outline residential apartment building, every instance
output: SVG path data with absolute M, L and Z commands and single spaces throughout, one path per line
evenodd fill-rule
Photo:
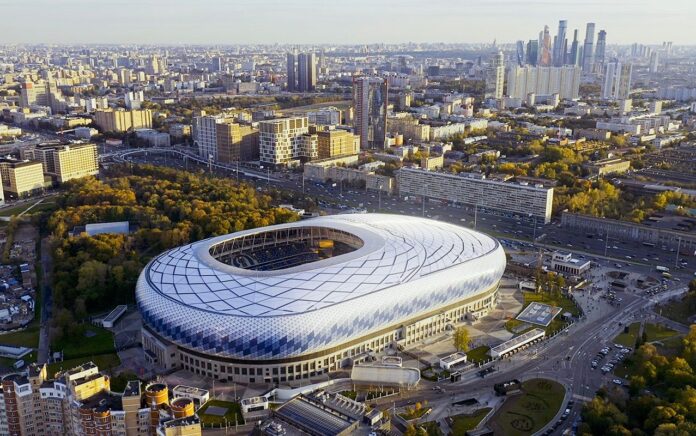
M 426 141 L 430 140 L 431 126 L 427 124 L 420 124 L 418 120 L 410 116 L 405 117 L 389 117 L 387 120 L 387 128 L 389 133 L 394 135 L 399 134 L 403 135 L 404 139 L 418 141 Z
M 603 99 L 617 100 L 618 99 L 627 99 L 630 95 L 632 75 L 632 64 L 622 63 L 617 61 L 606 63 L 604 80 L 601 91 L 601 95 Z
M 29 161 L 23 161 L 7 159 L 2 159 L 0 162 L 0 176 L 5 196 L 10 196 L 16 198 L 22 198 L 43 191 L 45 184 L 43 166 L 41 162 Z
M 234 119 L 227 119 L 223 122 L 215 124 L 216 134 L 216 151 L 217 161 L 224 163 L 230 163 L 240 161 L 250 161 L 259 159 L 259 130 L 249 125 L 244 125 L 236 123 Z
M 485 90 L 484 97 L 487 99 L 500 99 L 503 97 L 504 77 L 505 70 L 504 55 L 502 51 L 498 51 L 497 53 L 494 53 L 489 65 L 486 68 L 484 73 L 485 85 Z
M 346 155 L 358 154 L 360 149 L 360 138 L 352 133 L 342 130 L 330 130 L 318 132 L 318 158 L 323 159 Z
M 152 128 L 152 113 L 149 109 L 137 110 L 127 110 L 119 109 L 115 110 L 110 108 L 108 109 L 102 109 L 95 111 L 94 117 L 95 123 L 103 132 L 125 132 L 132 129 L 143 128 Z
M 90 362 L 67 371 L 58 373 L 55 379 L 50 379 L 47 374 L 47 365 L 31 364 L 26 373 L 14 373 L 3 376 L 0 392 L 0 418 L 0 433 L 15 436 L 111 435 L 116 436 L 153 436 L 158 435 L 171 436 L 178 435 L 197 436 L 201 434 L 200 422 L 195 414 L 192 400 L 185 398 L 170 398 L 167 386 L 162 384 L 150 384 L 142 391 L 140 382 L 136 380 L 128 382 L 123 393 L 111 391 L 110 378 L 100 373 L 97 366 Z
M 309 122 L 307 117 L 292 117 L 259 122 L 260 133 L 259 137 L 260 151 L 260 162 L 274 165 L 288 165 L 300 160 L 310 160 L 318 158 L 318 135 L 309 133 Z
M 548 188 L 526 184 L 486 180 L 485 176 L 477 174 L 456 174 L 428 171 L 420 169 L 402 168 L 396 172 L 396 179 L 398 191 L 401 196 L 424 196 L 430 199 L 498 210 L 519 214 L 524 216 L 531 215 L 543 219 L 543 223 L 548 223 L 551 219 L 553 196 L 553 188 Z
M 539 96 L 546 96 L 554 94 L 558 94 L 561 99 L 570 100 L 579 99 L 579 89 L 582 70 L 579 66 L 547 67 L 521 66 L 514 66 L 508 71 L 507 86 L 507 95 L 512 98 L 518 98 L 526 101 L 530 93 Z
M 192 129 L 192 136 L 194 143 L 198 148 L 198 153 L 201 158 L 217 160 L 217 124 L 224 122 L 225 117 L 221 116 L 210 116 L 205 115 L 193 118 Z

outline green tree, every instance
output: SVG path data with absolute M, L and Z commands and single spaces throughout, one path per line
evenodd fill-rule
M 469 332 L 464 326 L 460 326 L 455 329 L 453 336 L 453 340 L 455 348 L 459 351 L 466 352 L 469 350 L 470 338 Z

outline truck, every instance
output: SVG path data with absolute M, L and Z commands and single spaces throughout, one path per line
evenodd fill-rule
M 662 266 L 656 266 L 656 271 L 665 273 L 666 272 L 668 273 L 670 271 L 669 268 Z

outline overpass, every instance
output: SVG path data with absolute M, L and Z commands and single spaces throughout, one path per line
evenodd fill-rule
M 220 163 L 205 159 L 190 151 L 172 147 L 165 148 L 163 147 L 153 147 L 151 148 L 140 148 L 103 154 L 98 157 L 101 162 L 110 159 L 116 162 L 123 163 L 128 162 L 127 157 L 140 155 L 159 154 L 173 155 L 180 158 L 186 162 L 191 161 L 205 165 L 211 168 L 233 172 L 237 172 L 245 177 L 277 183 L 281 180 L 270 176 L 270 172 L 266 174 L 239 167 L 237 163 L 233 165 Z

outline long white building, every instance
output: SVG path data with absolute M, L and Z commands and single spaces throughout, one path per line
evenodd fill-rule
M 554 67 L 514 66 L 508 73 L 508 95 L 512 98 L 527 99 L 529 94 L 542 95 L 547 95 L 558 94 L 561 99 L 571 100 L 579 98 L 579 89 L 582 72 L 581 68 L 577 66 Z
M 551 218 L 553 198 L 553 188 L 546 188 L 538 186 L 489 180 L 473 174 L 462 174 L 458 175 L 442 172 L 427 171 L 422 169 L 402 168 L 396 172 L 397 188 L 401 196 L 424 196 L 428 198 L 468 205 L 505 211 L 525 216 L 530 215 L 542 218 L 544 223 L 550 222 Z

